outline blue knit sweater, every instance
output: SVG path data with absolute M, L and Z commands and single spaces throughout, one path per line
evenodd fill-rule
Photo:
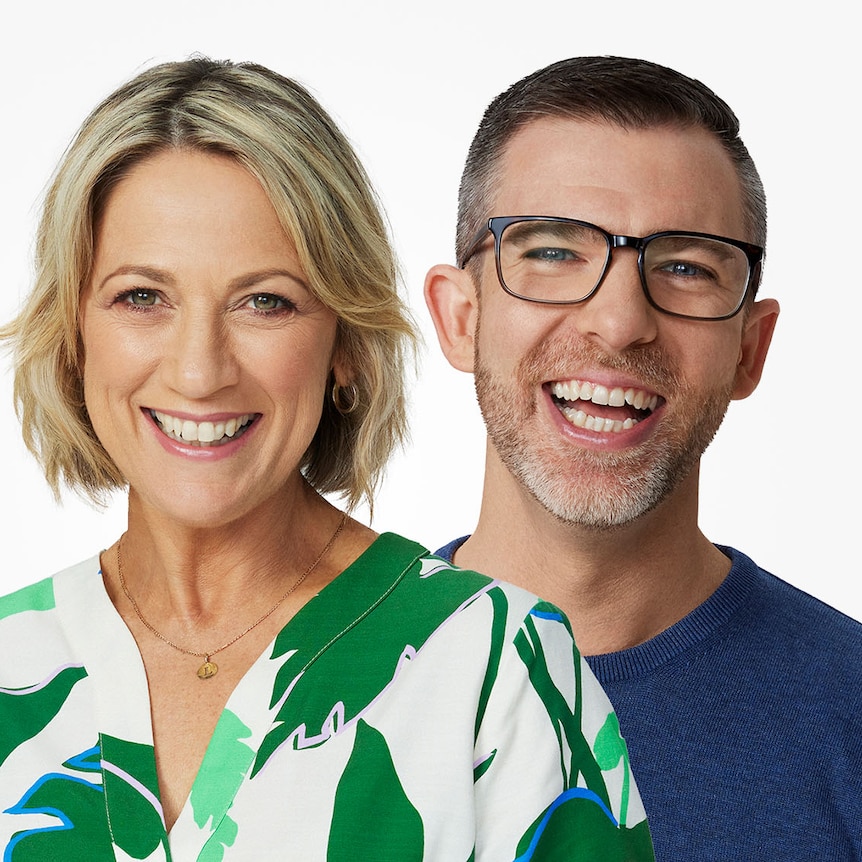
M 731 548 L 720 548 L 733 562 L 728 577 L 710 598 L 674 626 L 635 648 L 586 659 L 616 708 L 646 808 L 658 862 L 798 862 L 860 862 L 862 858 L 862 625 L 756 566 L 748 557 Z M 466 536 L 436 552 L 449 560 Z

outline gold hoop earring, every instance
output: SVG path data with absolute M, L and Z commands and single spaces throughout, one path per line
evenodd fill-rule
M 341 387 L 336 381 L 332 387 L 332 400 L 336 410 L 343 415 L 347 415 L 353 413 L 359 405 L 359 394 L 358 389 L 355 384 L 351 384 L 347 387 Z M 345 392 L 348 396 L 345 400 Z

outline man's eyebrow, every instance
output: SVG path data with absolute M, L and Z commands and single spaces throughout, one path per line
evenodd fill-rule
M 662 245 L 672 252 L 683 252 L 692 247 L 709 248 L 712 253 L 724 260 L 733 260 L 737 258 L 740 252 L 738 248 L 720 240 L 712 240 L 708 238 L 687 236 L 679 234 L 662 238 Z
M 515 239 L 527 239 L 537 236 L 547 236 L 563 238 L 577 237 L 596 233 L 596 227 L 572 221 L 562 221 L 540 220 L 527 220 L 510 225 L 507 229 L 509 236 Z

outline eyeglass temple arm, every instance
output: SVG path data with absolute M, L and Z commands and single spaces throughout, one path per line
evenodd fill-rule
M 485 225 L 479 230 L 475 234 L 468 245 L 467 250 L 458 262 L 458 268 L 463 269 L 466 264 L 469 260 L 476 252 L 479 247 L 486 239 L 487 234 L 491 231 L 491 220 L 489 219 Z

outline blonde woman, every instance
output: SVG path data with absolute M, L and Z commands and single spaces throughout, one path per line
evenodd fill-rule
M 372 532 L 322 496 L 341 493 L 349 508 L 372 495 L 387 457 L 405 433 L 403 377 L 414 334 L 397 291 L 393 258 L 375 198 L 348 142 L 307 90 L 263 67 L 197 59 L 150 68 L 105 100 L 84 123 L 48 191 L 38 237 L 36 283 L 18 318 L 1 332 L 14 350 L 16 398 L 25 436 L 55 493 L 65 484 L 97 500 L 112 489 L 128 489 L 128 528 L 110 549 L 0 601 L 0 840 L 6 860 L 356 860 L 566 858 L 651 858 L 649 835 L 611 707 L 575 651 L 565 619 L 535 597 L 474 573 L 457 571 L 406 538 Z

